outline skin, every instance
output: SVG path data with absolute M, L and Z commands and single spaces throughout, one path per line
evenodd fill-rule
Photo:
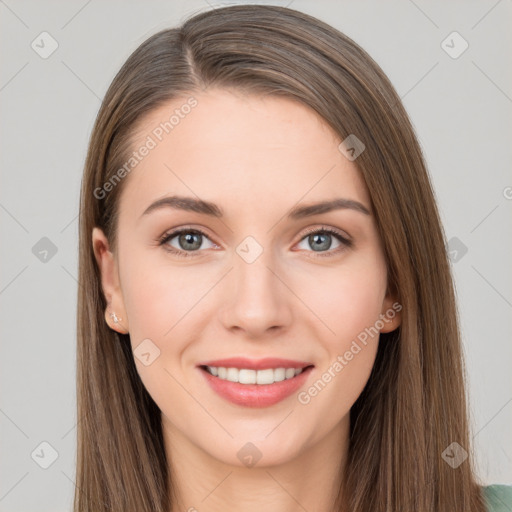
M 93 230 L 93 247 L 101 272 L 103 290 L 111 305 L 104 317 L 111 328 L 130 335 L 133 350 L 148 337 L 161 354 L 147 367 L 134 357 L 141 380 L 161 410 L 167 455 L 179 499 L 173 510 L 229 511 L 296 511 L 299 506 L 320 512 L 331 512 L 339 469 L 344 467 L 348 445 L 349 411 L 367 383 L 377 353 L 377 335 L 307 404 L 299 403 L 297 393 L 270 407 L 252 408 L 235 405 L 218 396 L 207 384 L 197 363 L 225 357 L 280 357 L 311 362 L 315 366 L 302 390 L 307 390 L 348 349 L 359 334 L 389 311 L 396 299 L 387 292 L 386 262 L 374 216 L 344 208 L 292 221 L 285 218 L 291 207 L 342 197 L 360 202 L 371 212 L 370 196 L 356 166 L 337 149 L 341 140 L 314 111 L 295 101 L 281 98 L 265 98 L 219 89 L 193 94 L 199 103 L 128 175 L 121 195 L 117 253 L 113 254 L 101 229 Z M 225 212 L 224 219 L 168 208 L 141 215 L 154 200 L 174 193 L 217 203 Z M 173 255 L 157 244 L 163 233 L 185 226 L 205 231 L 199 251 L 193 251 L 176 236 L 166 244 L 196 255 L 185 259 Z M 187 100 L 181 97 L 148 114 L 138 129 L 134 148 L 139 147 L 154 128 Z M 351 248 L 329 235 L 317 252 L 305 229 L 331 227 L 354 242 Z M 235 250 L 248 235 L 253 237 L 264 251 L 253 263 L 246 262 Z M 250 441 L 263 455 L 254 467 L 246 467 L 236 455 Z M 386 332 L 396 329 L 401 321 L 399 313 L 380 330 Z M 121 319 L 116 325 L 108 314 L 113 310 Z

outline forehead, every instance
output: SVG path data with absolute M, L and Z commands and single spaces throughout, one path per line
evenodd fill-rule
M 147 114 L 134 132 L 132 150 L 140 153 L 143 146 L 150 148 L 130 172 L 125 183 L 121 201 L 121 216 L 129 203 L 131 212 L 140 214 L 147 205 L 156 198 L 173 193 L 192 195 L 225 205 L 228 212 L 230 205 L 239 212 L 239 206 L 259 210 L 274 203 L 290 207 L 297 203 L 346 197 L 360 201 L 369 206 L 369 198 L 364 181 L 355 164 L 347 159 L 337 148 L 341 140 L 316 112 L 301 103 L 288 98 L 262 97 L 224 89 L 213 89 L 206 92 L 187 95 L 170 101 Z

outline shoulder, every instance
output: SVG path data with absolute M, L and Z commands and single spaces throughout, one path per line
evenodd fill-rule
M 483 486 L 482 489 L 486 502 L 488 512 L 508 512 L 512 511 L 512 485 L 496 484 L 495 485 Z

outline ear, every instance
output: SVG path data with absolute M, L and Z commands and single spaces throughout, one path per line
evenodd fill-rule
M 108 305 L 105 311 L 105 319 L 110 328 L 122 334 L 128 334 L 128 321 L 121 289 L 120 284 L 117 261 L 113 254 L 110 250 L 108 241 L 102 230 L 94 226 L 92 234 L 92 241 L 95 258 L 101 273 L 102 289 Z
M 403 308 L 401 303 L 397 299 L 397 294 L 388 288 L 388 290 L 384 299 L 380 318 L 381 318 L 384 325 L 380 332 L 386 333 L 393 331 L 400 326 L 402 317 L 401 312 Z

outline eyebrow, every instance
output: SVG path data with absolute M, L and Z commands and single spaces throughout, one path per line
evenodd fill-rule
M 146 209 L 141 216 L 147 215 L 151 212 L 165 208 L 195 212 L 201 214 L 207 215 L 221 219 L 224 215 L 223 209 L 214 203 L 199 199 L 183 196 L 166 196 L 155 201 L 150 205 Z M 332 200 L 328 200 L 306 205 L 297 206 L 291 209 L 288 214 L 289 219 L 296 220 L 315 215 L 341 209 L 350 209 L 367 215 L 371 215 L 369 210 L 361 203 L 352 199 L 339 198 Z

